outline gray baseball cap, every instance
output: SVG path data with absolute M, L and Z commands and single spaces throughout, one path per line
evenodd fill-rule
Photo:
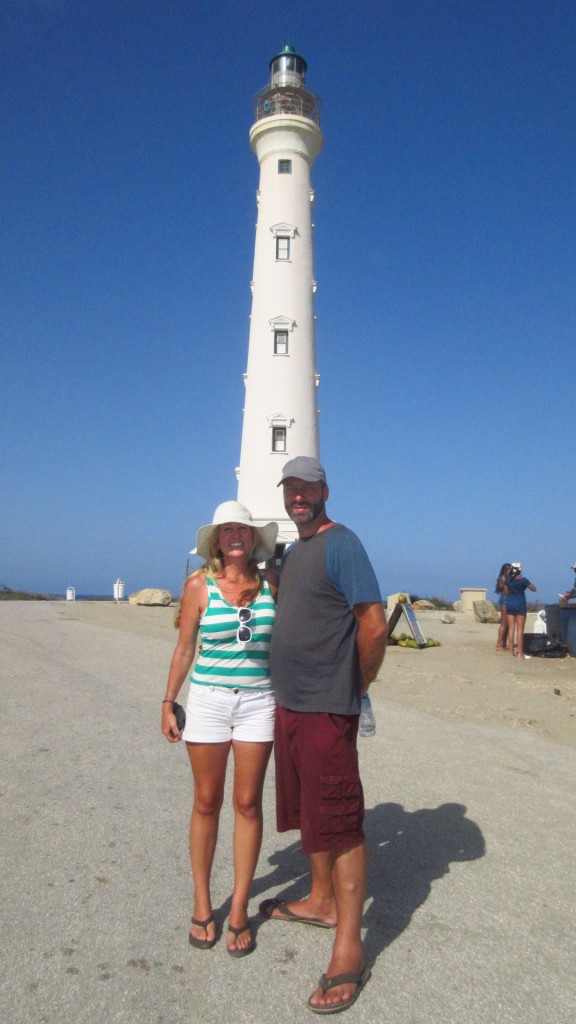
M 279 486 L 286 480 L 290 478 L 296 478 L 311 483 L 320 482 L 326 485 L 326 474 L 324 468 L 316 458 L 305 456 L 298 456 L 286 463 L 283 468 L 282 477 L 277 486 Z

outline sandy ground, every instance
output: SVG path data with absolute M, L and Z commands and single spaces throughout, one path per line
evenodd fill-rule
M 172 610 L 97 603 L 2 602 L 0 608 L 2 715 L 0 719 L 0 1022 L 8 1024 L 268 1024 L 312 1021 L 305 1002 L 328 964 L 333 935 L 325 930 L 264 922 L 257 913 L 260 901 L 273 896 L 299 900 L 310 890 L 310 875 L 296 833 L 276 834 L 273 763 L 264 784 L 264 838 L 249 909 L 257 944 L 256 953 L 239 961 L 227 957 L 222 936 L 231 902 L 233 827 L 230 769 L 212 877 L 212 898 L 221 939 L 208 953 L 190 949 L 187 938 L 192 896 L 187 836 L 192 793 L 191 775 L 184 745 L 168 746 L 160 732 L 160 705 L 175 635 Z M 441 639 L 443 647 L 420 651 L 391 648 L 374 694 L 377 735 L 359 742 L 370 866 L 363 926 L 365 953 L 373 977 L 346 1019 L 357 1024 L 573 1024 L 576 1001 L 574 883 L 576 752 L 574 742 L 575 661 L 518 662 L 493 650 L 495 630 L 463 615 L 450 627 L 431 613 L 418 615 L 425 634 Z
M 460 613 L 453 624 L 442 624 L 440 612 L 420 611 L 417 616 L 424 635 L 440 641 L 442 647 L 417 650 L 408 648 L 390 647 L 378 679 L 374 684 L 373 694 L 380 698 L 423 711 L 446 720 L 490 723 L 528 730 L 565 745 L 576 746 L 576 660 L 568 656 L 564 659 L 550 660 L 539 658 L 521 661 L 495 649 L 497 626 L 478 623 L 470 613 Z M 107 602 L 59 603 L 57 612 L 64 617 L 166 641 L 171 647 L 176 642 L 176 632 L 173 626 L 174 608 L 152 608 Z M 526 630 L 530 631 L 536 615 L 528 615 Z M 406 627 L 400 624 L 396 631 L 398 635 Z

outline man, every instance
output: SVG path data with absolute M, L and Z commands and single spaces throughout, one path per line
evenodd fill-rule
M 281 574 L 277 611 L 271 646 L 271 678 L 277 702 L 275 742 L 277 819 L 278 831 L 300 828 L 303 851 L 310 856 L 312 882 L 310 896 L 295 903 L 266 899 L 260 908 L 264 917 L 337 929 L 330 964 L 307 1004 L 316 1013 L 338 1012 L 351 1006 L 371 974 L 364 961 L 361 928 L 368 862 L 363 827 L 364 805 L 356 745 L 361 698 L 375 678 L 385 653 L 387 629 L 378 583 L 363 546 L 353 532 L 329 519 L 325 506 L 329 493 L 324 469 L 315 458 L 300 456 L 285 464 L 281 480 L 286 510 L 297 526 L 299 539 L 286 555 Z
M 560 597 L 561 602 L 567 602 L 571 600 L 576 598 L 576 582 L 575 585 L 572 589 L 567 591 L 562 595 Z M 571 567 L 576 574 L 576 562 Z

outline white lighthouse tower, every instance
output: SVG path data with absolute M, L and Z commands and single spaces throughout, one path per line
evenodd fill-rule
M 256 521 L 276 520 L 280 526 L 279 542 L 291 540 L 297 535 L 294 525 L 287 517 L 278 483 L 284 462 L 297 455 L 319 456 L 314 298 L 315 290 L 312 232 L 313 191 L 311 185 L 311 167 L 323 144 L 319 122 L 320 100 L 305 86 L 306 61 L 289 45 L 270 61 L 270 84 L 255 96 L 255 121 L 250 132 L 250 142 L 260 164 L 258 207 L 252 289 L 252 303 L 240 463 L 237 470 L 238 500 L 249 507 Z

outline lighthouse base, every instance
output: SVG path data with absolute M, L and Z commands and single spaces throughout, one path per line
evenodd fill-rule
M 280 565 L 286 549 L 298 539 L 298 532 L 296 526 L 289 518 L 281 519 L 275 519 L 279 526 L 279 532 L 277 538 L 275 550 L 273 557 L 267 561 L 266 565 L 270 568 L 276 571 L 280 571 Z M 254 519 L 254 524 L 256 527 L 265 525 L 270 520 L 258 519 Z

